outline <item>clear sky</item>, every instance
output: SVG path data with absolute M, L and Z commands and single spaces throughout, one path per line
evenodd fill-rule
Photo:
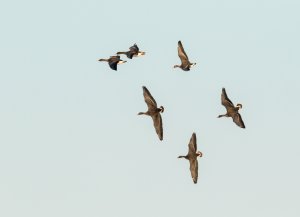
M 243 1 L 239 0 L 179 1 L 110 1 L 82 0 L 22 1 L 2 1 L 0 9 L 1 37 L 0 48 L 0 217 L 166 217 L 198 216 L 213 217 L 300 217 L 300 177 L 299 168 L 300 141 L 299 137 L 300 49 L 300 2 L 296 0 L 259 0 Z M 164 140 L 160 142 L 154 130 L 151 118 L 136 115 L 147 109 L 142 93 L 143 84 L 149 89 L 159 105 L 163 105 Z M 116 71 L 111 70 L 106 63 L 98 62 L 97 58 L 104 58 L 127 49 L 136 42 L 142 51 L 146 51 L 146 56 L 129 60 Z M 199 179 L 197 185 L 193 184 L 190 174 L 188 161 L 176 157 L 186 154 L 189 140 L 193 132 L 197 133 L 198 149 L 204 153 L 199 162 Z M 238 127 L 229 119 L 215 117 L 226 112 L 220 101 L 222 87 L 226 88 L 228 95 L 233 102 L 244 104 L 241 113 L 246 126 L 245 130 Z M 177 40 L 181 40 L 191 61 L 198 64 L 189 72 L 173 69 L 173 65 L 180 63 L 177 53 Z

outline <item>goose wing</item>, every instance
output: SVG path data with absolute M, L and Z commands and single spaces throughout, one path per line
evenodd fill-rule
M 116 56 L 110 56 L 109 60 L 115 61 L 116 60 L 120 61 L 118 60 L 120 60 L 120 56 L 118 55 Z
M 221 101 L 222 105 L 226 107 L 226 109 L 233 108 L 234 108 L 234 106 L 230 99 L 228 97 L 226 93 L 225 88 L 222 88 Z
M 139 52 L 139 49 L 137 45 L 135 44 L 128 49 L 131 51 L 137 53 Z
M 110 56 L 108 63 L 111 69 L 116 70 L 117 70 L 117 65 L 120 60 L 120 56 Z
M 144 86 L 143 87 L 143 91 L 144 99 L 148 107 L 148 109 L 155 109 L 157 108 L 157 104 L 155 100 L 152 96 L 148 89 Z
M 197 134 L 193 133 L 190 139 L 189 146 L 188 144 L 189 150 L 188 155 L 190 156 L 194 156 L 197 150 L 197 146 L 196 135 Z
M 242 128 L 245 128 L 244 122 L 243 121 L 241 115 L 237 112 L 232 118 L 234 122 L 235 123 L 237 123 L 235 124 Z
M 185 65 L 189 65 L 189 60 L 187 54 L 186 54 L 182 44 L 181 41 L 178 41 L 178 55 L 181 60 L 182 64 Z
M 158 136 L 160 140 L 163 140 L 163 129 L 162 118 L 160 114 L 161 113 L 157 113 L 157 114 L 151 116 L 153 120 L 154 127 Z
M 192 178 L 194 183 L 196 184 L 198 179 L 198 162 L 197 158 L 193 158 L 189 160 L 190 164 L 190 170 Z
M 109 64 L 110 68 L 117 71 L 117 63 L 119 63 L 115 61 L 113 62 L 109 62 Z

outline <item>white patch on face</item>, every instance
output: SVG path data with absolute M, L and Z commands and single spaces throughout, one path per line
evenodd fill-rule
M 198 151 L 196 152 L 200 158 L 201 156 L 202 158 L 202 152 Z

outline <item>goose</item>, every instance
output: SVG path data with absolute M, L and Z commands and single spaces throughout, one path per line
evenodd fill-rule
M 198 151 L 197 150 L 197 144 L 196 137 L 196 133 L 193 133 L 189 143 L 188 146 L 189 150 L 187 155 L 183 156 L 178 156 L 178 158 L 184 158 L 188 160 L 189 160 L 190 166 L 190 170 L 193 181 L 196 185 L 198 178 L 198 162 L 197 157 L 202 157 L 202 152 Z
M 128 62 L 126 61 L 121 60 L 119 55 L 116 56 L 110 56 L 110 58 L 108 59 L 100 59 L 97 61 L 103 61 L 108 62 L 109 65 L 111 69 L 118 71 L 117 70 L 117 65 L 120 64 Z
M 196 65 L 196 63 L 190 63 L 190 62 L 186 53 L 185 52 L 182 44 L 181 41 L 178 41 L 178 55 L 181 61 L 181 65 L 174 65 L 174 68 L 177 68 L 178 67 L 185 71 L 189 71 L 192 66 Z
M 226 114 L 220 115 L 219 114 L 218 118 L 223 117 L 230 117 L 232 118 L 234 123 L 236 123 L 236 125 L 242 128 L 245 128 L 245 126 L 241 116 L 238 111 L 238 110 L 242 108 L 242 104 L 238 103 L 235 107 L 234 105 L 228 97 L 226 93 L 225 88 L 222 88 L 221 101 L 222 105 L 226 108 L 227 112 Z
M 117 52 L 117 55 L 121 54 L 125 54 L 129 59 L 132 59 L 132 57 L 136 57 L 145 55 L 145 52 L 141 51 L 139 51 L 139 49 L 137 45 L 135 44 L 129 48 L 129 51 L 123 52 Z
M 154 127 L 158 136 L 160 140 L 163 140 L 163 131 L 162 118 L 160 114 L 164 112 L 164 108 L 163 106 L 157 107 L 157 104 L 155 100 L 152 96 L 148 89 L 144 86 L 143 87 L 143 93 L 144 99 L 148 107 L 148 111 L 146 112 L 139 112 L 138 115 L 147 115 L 152 117 L 153 121 Z

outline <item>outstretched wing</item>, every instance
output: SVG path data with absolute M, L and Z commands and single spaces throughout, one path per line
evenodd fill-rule
M 116 56 L 110 56 L 109 60 L 118 60 L 119 61 L 120 60 L 120 56 L 118 55 Z
M 241 116 L 238 112 L 232 117 L 233 120 L 236 124 L 237 125 L 242 128 L 245 128 L 245 126 Z
M 163 140 L 163 129 L 162 118 L 160 114 L 158 113 L 155 115 L 151 116 L 153 120 L 154 127 L 158 136 L 160 140 Z
M 109 64 L 110 68 L 117 71 L 117 62 L 109 62 Z
M 194 158 L 189 160 L 190 164 L 190 170 L 192 178 L 194 183 L 196 184 L 198 179 L 198 163 L 197 158 Z
M 139 49 L 137 45 L 135 44 L 128 49 L 131 51 L 137 53 L 139 52 Z
M 182 44 L 181 41 L 178 41 L 178 55 L 181 60 L 182 64 L 184 65 L 188 65 L 190 64 L 189 61 L 187 54 L 186 54 Z
M 116 70 L 117 70 L 117 65 L 120 60 L 120 56 L 110 56 L 108 63 L 111 69 Z
M 145 101 L 149 109 L 155 109 L 157 108 L 157 104 L 155 100 L 152 96 L 148 89 L 144 86 L 143 87 L 143 93 Z
M 197 150 L 197 146 L 196 135 L 197 134 L 193 133 L 191 138 L 190 139 L 189 146 L 188 144 L 189 150 L 188 155 L 191 156 L 195 155 L 195 154 Z
M 226 107 L 226 109 L 231 108 L 233 107 L 234 109 L 234 106 L 230 99 L 228 97 L 226 93 L 225 88 L 222 88 L 221 101 L 222 105 Z
M 132 59 L 135 54 L 135 52 L 130 51 L 127 53 L 127 57 L 130 59 Z

